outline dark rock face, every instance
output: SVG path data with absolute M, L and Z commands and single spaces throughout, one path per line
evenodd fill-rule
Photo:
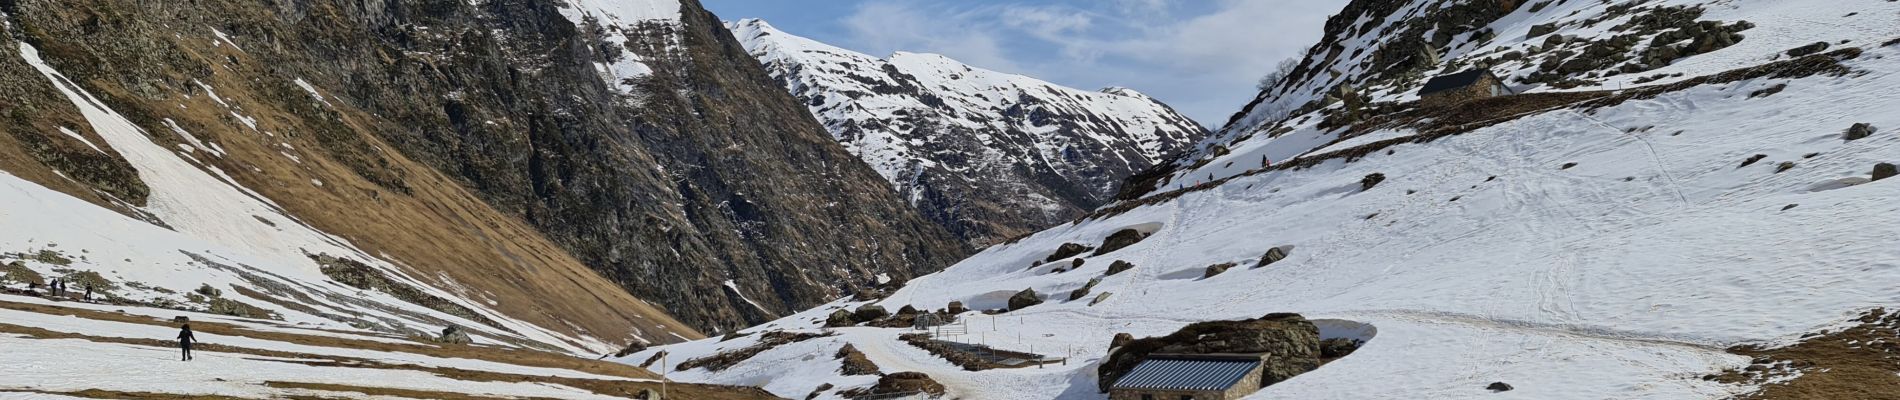
M 1362 341 L 1346 338 L 1333 338 L 1320 341 L 1320 357 L 1327 359 L 1337 358 L 1346 356 L 1357 350 L 1362 345 Z
M 926 216 L 973 245 L 984 246 L 1067 221 L 1107 202 L 1122 178 L 1157 163 L 1206 134 L 1204 128 L 1148 96 L 1126 89 L 1076 90 L 1029 78 L 978 69 L 938 55 L 903 53 L 880 59 L 797 37 L 756 19 L 734 23 L 732 30 L 772 76 L 819 117 L 834 138 L 875 169 Z M 985 82 L 967 86 L 959 82 Z
M 1235 321 L 1212 321 L 1193 323 L 1167 336 L 1136 339 L 1116 347 L 1098 368 L 1098 386 L 1105 393 L 1110 385 L 1152 354 L 1162 353 L 1197 354 L 1232 353 L 1264 353 L 1269 355 L 1263 368 L 1262 385 L 1270 385 L 1317 368 L 1321 351 L 1318 328 L 1299 314 L 1277 313 L 1254 319 Z
M 1017 293 L 1008 299 L 1008 304 L 1009 310 L 1013 311 L 1040 304 L 1044 302 L 1033 289 L 1029 288 Z
M 137 103 L 200 91 L 191 82 L 226 68 L 182 52 L 165 26 L 213 26 L 242 42 L 246 80 L 285 104 L 285 119 L 321 146 L 297 146 L 336 160 L 352 172 L 400 197 L 432 192 L 417 174 L 389 167 L 399 159 L 413 160 L 475 193 L 482 203 L 529 224 L 555 245 L 626 290 L 659 304 L 686 323 L 703 330 L 725 330 L 757 323 L 869 287 L 880 272 L 900 281 L 942 268 L 969 250 L 891 191 L 887 182 L 836 143 L 803 106 L 783 91 L 697 0 L 683 0 L 678 22 L 576 25 L 561 14 L 572 6 L 553 0 L 370 2 L 315 0 L 282 2 L 87 0 L 83 1 L 0 1 L 16 28 L 29 28 L 53 62 L 75 78 L 115 89 L 114 108 L 156 133 L 162 109 Z M 135 202 L 144 188 L 117 163 L 101 162 L 89 179 Z M 635 79 L 604 79 L 597 67 L 636 57 L 653 72 Z M 299 78 L 325 90 L 326 100 L 349 113 L 323 108 L 290 82 Z M 81 34 L 101 28 L 121 29 L 125 35 Z M 0 70 L 1 80 L 35 76 Z M 625 44 L 609 40 L 609 32 L 625 33 Z M 742 294 L 719 288 L 730 279 Z M 69 21 L 96 20 L 91 29 Z

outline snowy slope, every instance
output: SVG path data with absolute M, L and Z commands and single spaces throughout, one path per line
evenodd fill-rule
M 163 226 L 122 215 L 10 175 L 0 174 L 0 225 L 1 263 L 18 262 L 49 279 L 81 272 L 96 272 L 116 287 L 112 294 L 129 301 L 202 310 L 208 307 L 195 291 L 204 286 L 218 290 L 223 297 L 265 310 L 290 322 L 342 328 L 354 327 L 409 334 L 429 334 L 451 324 L 471 328 L 482 342 L 515 345 L 534 343 L 582 353 L 610 350 L 613 346 L 597 338 L 570 337 L 501 314 L 485 304 L 424 284 L 383 259 L 360 250 L 343 239 L 308 226 L 261 195 L 238 184 L 215 167 L 199 165 L 192 152 L 167 149 L 150 140 L 144 132 L 41 60 L 37 49 L 21 43 L 21 56 L 65 95 L 109 145 L 135 167 L 152 192 L 142 210 Z M 339 257 L 368 265 L 390 279 L 466 308 L 497 324 L 493 326 L 405 301 L 383 292 L 362 290 L 336 282 L 322 273 L 316 255 Z M 199 156 L 216 157 L 211 143 Z M 14 282 L 8 285 L 24 289 L 24 283 Z M 178 135 L 190 135 L 173 125 Z
M 1103 203 L 1118 187 L 1120 178 L 1162 161 L 1206 133 L 1202 127 L 1154 99 L 1130 89 L 1077 90 L 1028 77 L 977 68 L 940 55 L 900 52 L 883 60 L 783 32 L 756 18 L 729 24 L 738 40 L 797 98 L 803 101 L 839 142 L 870 165 L 913 203 L 943 219 L 976 219 L 982 222 L 1006 223 L 1027 218 L 1030 225 L 1011 228 L 1038 228 L 1069 218 Z M 959 200 L 1028 212 L 1000 215 L 964 215 L 954 208 L 978 209 Z M 974 232 L 953 223 L 946 225 L 966 237 L 1013 236 L 1010 232 Z
M 1651 83 L 1658 86 L 1776 61 L 1787 48 L 1819 41 L 1860 48 L 1863 54 L 1828 56 L 1850 71 L 1705 80 L 1644 96 L 1533 109 L 1422 142 L 1388 142 L 1357 157 L 1335 157 L 1352 146 L 1421 133 L 1410 126 L 1380 126 L 1354 138 L 1324 137 L 1319 114 L 1287 118 L 1288 133 L 1229 136 L 1228 155 L 1181 174 L 1210 184 L 1104 209 L 1101 215 L 988 249 L 939 273 L 915 279 L 879 304 L 936 309 L 958 300 L 975 309 L 1001 308 L 1016 291 L 1033 287 L 1048 303 L 996 316 L 964 314 L 972 334 L 959 340 L 1059 356 L 1076 350 L 1075 363 L 1041 369 L 966 372 L 891 339 L 902 330 L 846 327 L 836 330 L 888 371 L 917 370 L 929 373 L 962 398 L 1096 399 L 1094 367 L 1116 332 L 1156 337 L 1195 321 L 1249 318 L 1273 312 L 1298 312 L 1322 325 L 1322 336 L 1368 339 L 1356 353 L 1247 398 L 1714 399 L 1752 391 L 1700 378 L 1750 361 L 1724 349 L 1738 343 L 1786 342 L 1900 299 L 1891 283 L 1900 278 L 1900 252 L 1891 242 L 1900 231 L 1900 180 L 1868 181 L 1869 170 L 1878 162 L 1900 162 L 1899 110 L 1900 52 L 1896 2 L 1754 1 L 1713 2 L 1702 19 L 1752 22 L 1747 38 L 1722 50 L 1680 60 L 1653 73 L 1684 74 Z M 786 346 L 723 372 L 687 371 L 675 376 L 709 382 L 769 381 L 778 396 L 803 397 L 829 372 L 842 388 L 862 381 L 834 375 L 839 363 L 825 351 Z M 1152 237 L 1063 273 L 1028 266 L 1068 242 L 1094 245 L 1121 228 L 1155 229 Z M 1522 7 L 1493 25 L 1500 47 L 1517 42 L 1531 25 L 1588 17 L 1607 8 L 1599 2 L 1554 2 L 1535 14 Z M 750 330 L 815 329 L 829 312 L 861 303 L 841 301 Z M 1135 269 L 1105 278 L 1092 292 L 1113 294 L 1100 304 L 1064 299 L 1116 260 L 1134 263 Z M 649 350 L 666 350 L 678 361 L 736 346 L 707 340 Z M 1263 268 L 1249 268 L 1268 248 L 1290 247 L 1290 257 Z M 1842 132 L 1857 122 L 1880 129 L 1866 139 L 1844 140 Z M 1242 266 L 1203 280 L 1205 266 L 1234 261 Z M 1310 166 L 1259 170 L 1262 153 L 1276 163 Z M 1485 386 L 1500 380 L 1517 389 L 1493 394 Z M 1589 36 L 1590 30 L 1571 26 L 1555 34 Z M 1377 173 L 1385 179 L 1363 190 L 1362 178 Z M 1403 94 L 1368 91 L 1385 100 L 1405 100 Z
M 1642 0 L 1605 3 L 1580 1 L 1524 1 L 1512 9 L 1471 10 L 1481 1 L 1454 8 L 1435 0 L 1414 0 L 1399 2 L 1356 1 L 1346 8 L 1353 15 L 1336 15 L 1329 23 L 1326 38 L 1312 49 L 1294 76 L 1269 89 L 1179 161 L 1167 188 L 1192 185 L 1259 167 L 1263 157 L 1276 163 L 1339 140 L 1352 140 L 1343 128 L 1318 126 L 1324 116 L 1343 107 L 1336 99 L 1339 88 L 1352 88 L 1371 103 L 1415 101 L 1418 87 L 1432 77 L 1473 68 L 1489 68 L 1520 92 L 1537 93 L 1613 90 L 1667 84 L 1717 72 L 1788 59 L 1787 50 L 1819 42 L 1831 43 L 1830 49 L 1878 44 L 1899 32 L 1893 23 L 1897 5 L 1882 1 L 1827 2 L 1754 0 L 1709 3 L 1683 0 Z M 1725 37 L 1734 42 L 1700 49 L 1700 39 L 1717 35 L 1703 26 L 1740 29 Z M 1433 40 L 1442 31 L 1459 33 Z M 1380 14 L 1380 6 L 1391 7 L 1390 13 Z

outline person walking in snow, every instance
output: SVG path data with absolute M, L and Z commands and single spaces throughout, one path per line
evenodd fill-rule
M 177 338 L 182 351 L 182 357 L 181 361 L 189 361 L 192 359 L 191 352 L 191 346 L 196 341 L 192 331 L 188 323 L 182 325 L 181 330 Z

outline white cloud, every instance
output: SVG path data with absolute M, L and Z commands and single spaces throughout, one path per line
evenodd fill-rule
M 1204 0 L 1198 4 L 1158 0 L 1123 0 L 1041 3 L 1034 5 L 986 3 L 937 3 L 914 0 L 868 0 L 843 22 L 850 34 L 849 42 L 839 44 L 876 53 L 897 50 L 939 53 L 979 67 L 1023 74 L 1075 87 L 1129 86 L 1156 96 L 1207 125 L 1217 125 L 1254 96 L 1254 81 L 1282 59 L 1299 56 L 1319 38 L 1326 17 L 1340 8 L 1346 0 Z

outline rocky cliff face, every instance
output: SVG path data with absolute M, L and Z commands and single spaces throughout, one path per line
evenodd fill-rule
M 627 292 L 657 304 L 691 326 L 714 331 L 761 321 L 873 285 L 880 275 L 900 280 L 941 267 L 966 252 L 949 235 L 908 207 L 869 169 L 839 147 L 796 101 L 782 92 L 713 16 L 693 1 L 518 0 L 389 2 L 84 0 L 0 2 L 11 38 L 40 48 L 47 60 L 162 144 L 220 148 L 218 157 L 180 151 L 286 209 L 286 214 L 359 243 L 424 277 L 449 276 L 472 292 L 518 293 L 498 302 L 557 327 L 585 319 L 615 320 L 587 326 L 593 336 L 619 339 L 634 319 L 616 315 L 648 307 Z M 56 128 L 83 126 L 71 112 L 49 112 L 51 86 L 8 56 L 0 75 L 10 92 L 33 94 L 8 102 L 10 143 L 0 154 L 9 172 L 133 215 L 141 214 L 144 187 L 130 167 L 97 155 Z
M 734 34 L 765 66 L 768 72 L 815 114 L 836 140 L 872 167 L 918 209 L 971 244 L 982 246 L 1065 221 L 1104 203 L 1115 192 L 1122 177 L 1155 164 L 1206 134 L 1202 127 L 1154 99 L 1124 87 L 1085 92 L 1018 75 L 980 69 L 934 54 L 898 53 L 884 60 L 785 33 L 760 20 L 751 19 L 731 24 Z

